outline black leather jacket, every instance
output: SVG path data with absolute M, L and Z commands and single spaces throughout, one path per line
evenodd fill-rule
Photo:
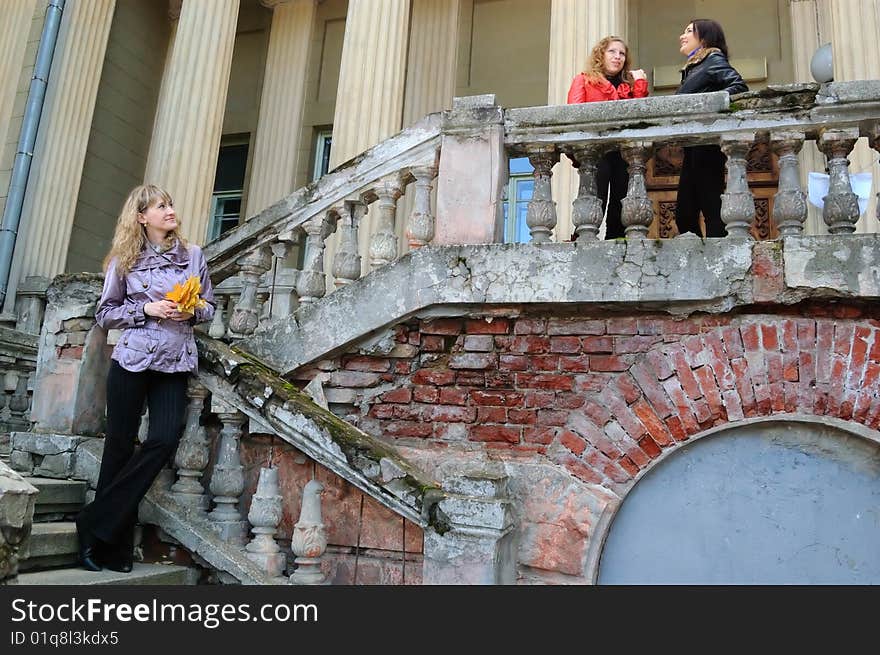
M 699 52 L 682 70 L 682 82 L 675 94 L 685 94 L 718 91 L 727 91 L 730 95 L 748 91 L 748 87 L 740 75 L 729 63 L 727 59 L 719 49 L 711 48 L 706 50 L 705 54 Z

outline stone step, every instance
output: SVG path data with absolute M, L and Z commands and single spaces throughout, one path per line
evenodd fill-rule
M 19 561 L 19 570 L 23 571 L 63 566 L 77 563 L 78 541 L 75 523 L 71 521 L 33 523 L 26 558 Z
M 122 573 L 106 570 L 95 572 L 76 567 L 22 573 L 18 574 L 18 584 L 23 585 L 195 585 L 199 574 L 196 569 L 172 564 L 145 563 L 135 562 L 131 573 Z
M 36 520 L 47 519 L 54 515 L 72 514 L 78 512 L 85 502 L 87 487 L 86 481 L 47 478 L 43 477 L 28 477 L 24 479 L 39 490 L 36 500 L 34 515 Z

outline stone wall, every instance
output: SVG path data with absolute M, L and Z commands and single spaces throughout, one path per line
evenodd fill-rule
M 657 460 L 708 429 L 759 417 L 799 414 L 840 419 L 876 430 L 880 424 L 880 324 L 866 303 L 807 301 L 785 307 L 768 305 L 719 315 L 696 314 L 681 319 L 659 313 L 557 312 L 522 306 L 450 317 L 415 318 L 393 326 L 378 353 L 376 343 L 297 370 L 291 377 L 303 385 L 317 376 L 332 409 L 367 432 L 393 441 L 411 461 L 439 479 L 461 462 L 501 461 L 507 469 L 517 512 L 519 581 L 586 582 L 598 556 L 600 529 L 635 482 Z M 331 502 L 325 504 L 327 525 L 351 524 L 353 516 Z M 393 533 L 402 518 L 373 516 L 370 531 Z

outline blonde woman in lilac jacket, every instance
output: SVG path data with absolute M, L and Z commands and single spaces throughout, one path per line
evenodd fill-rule
M 111 249 L 105 261 L 105 283 L 95 316 L 100 327 L 124 330 L 113 351 L 107 381 L 107 429 L 95 501 L 85 506 L 77 518 L 80 562 L 85 569 L 96 571 L 106 568 L 124 573 L 132 570 L 133 531 L 139 502 L 176 448 L 182 432 L 187 401 L 186 391 L 189 375 L 197 370 L 198 355 L 193 334 L 194 324 L 211 320 L 214 313 L 213 291 L 203 253 L 198 246 L 187 244 L 179 232 L 180 224 L 169 193 L 153 185 L 141 185 L 132 190 L 119 216 Z M 204 306 L 191 313 L 179 312 L 177 302 L 165 298 L 165 294 L 194 275 L 199 279 Z M 149 410 L 149 430 L 145 442 L 136 450 L 135 441 L 145 402 Z

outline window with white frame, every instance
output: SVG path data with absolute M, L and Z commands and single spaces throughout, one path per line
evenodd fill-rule
M 529 228 L 526 223 L 526 217 L 528 205 L 532 198 L 534 190 L 534 169 L 527 157 L 509 159 L 509 182 L 506 188 L 503 207 L 504 231 L 504 243 L 525 243 L 531 240 Z
M 225 232 L 239 224 L 243 209 L 242 205 L 249 146 L 247 135 L 237 138 L 232 142 L 221 145 L 219 152 L 211 205 L 211 212 L 207 237 L 209 241 L 217 238 Z

